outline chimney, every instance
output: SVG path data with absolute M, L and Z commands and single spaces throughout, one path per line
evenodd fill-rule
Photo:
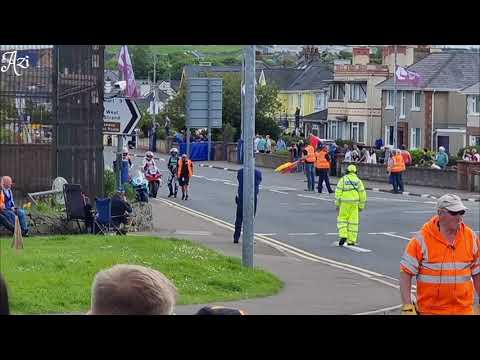
M 366 47 L 357 47 L 353 49 L 352 65 L 365 65 L 369 64 L 370 60 L 370 48 Z

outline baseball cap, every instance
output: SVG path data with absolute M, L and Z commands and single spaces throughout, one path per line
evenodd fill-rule
M 438 199 L 437 204 L 437 209 L 439 209 L 443 208 L 450 211 L 456 212 L 468 209 L 463 205 L 462 201 L 457 195 L 453 194 L 445 194 Z

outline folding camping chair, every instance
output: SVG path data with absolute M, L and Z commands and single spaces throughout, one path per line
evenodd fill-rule
M 79 229 L 81 232 L 82 230 L 80 226 L 79 221 L 83 221 L 85 224 L 85 230 L 87 230 L 87 223 L 85 205 L 86 207 L 85 199 L 82 192 L 80 184 L 64 184 L 63 188 L 63 192 L 65 201 L 65 207 L 67 218 L 67 222 L 76 221 Z
M 99 232 L 105 235 L 109 233 L 114 232 L 120 235 L 122 234 L 118 226 L 116 226 L 113 220 L 111 209 L 111 198 L 104 198 L 102 199 L 95 199 L 96 213 L 94 220 L 94 227 L 98 228 Z

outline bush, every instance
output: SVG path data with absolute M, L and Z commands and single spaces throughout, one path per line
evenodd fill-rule
M 422 149 L 412 149 L 408 151 L 410 152 L 412 159 L 412 165 L 421 165 L 420 162 L 423 155 L 424 154 Z M 433 160 L 435 156 L 435 154 L 434 152 L 429 150 L 427 153 Z M 421 166 L 429 166 L 434 162 L 432 161 L 428 163 Z
M 124 188 L 126 197 L 128 202 L 132 202 L 136 200 L 136 191 L 132 185 L 130 184 L 124 184 Z
M 344 148 L 342 147 L 346 144 L 350 147 L 352 147 L 354 143 L 353 141 L 349 140 L 338 139 L 334 141 L 337 144 L 338 148 Z
M 449 158 L 448 164 L 447 165 L 448 167 L 453 166 L 455 166 L 458 159 L 459 161 L 459 158 L 458 157 L 454 155 L 450 155 Z
M 113 171 L 109 169 L 105 169 L 104 174 L 104 196 L 108 197 L 112 196 L 115 192 L 115 182 L 116 184 L 114 171 Z

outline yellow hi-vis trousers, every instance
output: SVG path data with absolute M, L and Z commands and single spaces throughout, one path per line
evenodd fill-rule
M 347 238 L 347 245 L 355 245 L 357 242 L 358 231 L 359 221 L 359 208 L 358 204 L 355 204 L 343 202 L 340 206 L 339 214 L 337 218 L 337 226 L 339 234 L 339 238 Z

